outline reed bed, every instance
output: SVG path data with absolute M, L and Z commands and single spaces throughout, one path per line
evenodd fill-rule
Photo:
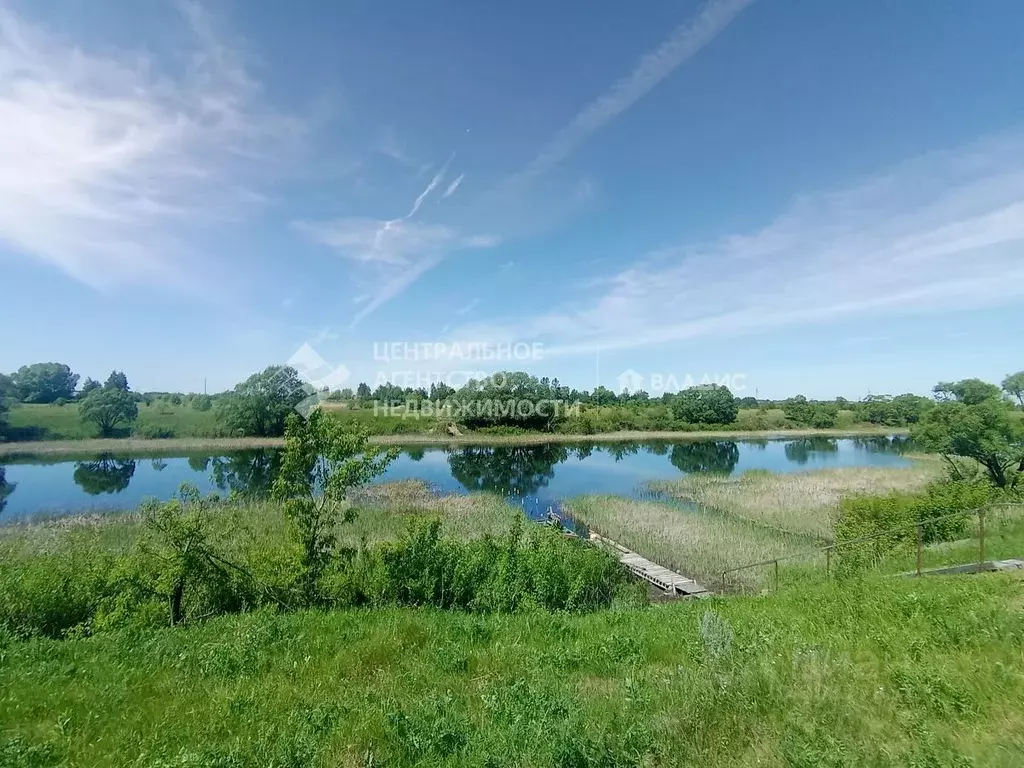
M 812 549 L 817 543 L 809 537 L 774 530 L 710 510 L 683 507 L 665 503 L 634 500 L 611 496 L 583 496 L 566 503 L 565 508 L 571 516 L 601 534 L 663 566 L 690 577 L 710 588 L 719 586 L 723 571 L 752 562 L 772 559 Z M 752 588 L 763 578 L 763 572 L 744 572 L 734 576 L 730 586 Z
M 904 468 L 855 467 L 782 474 L 776 474 L 763 471 L 748 471 L 736 477 L 704 474 L 695 474 L 672 481 L 656 481 L 649 484 L 651 490 L 681 501 L 693 503 L 724 514 L 769 527 L 830 542 L 834 540 L 834 526 L 838 516 L 840 498 L 856 494 L 884 494 L 892 491 L 911 492 L 918 491 L 941 476 L 942 468 L 937 460 L 921 459 Z

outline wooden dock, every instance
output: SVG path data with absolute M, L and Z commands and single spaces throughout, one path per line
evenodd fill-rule
M 617 556 L 624 567 L 636 576 L 646 581 L 669 596 L 676 597 L 704 597 L 710 594 L 708 590 L 694 580 L 672 571 L 649 560 L 609 539 L 591 531 L 589 537 L 592 542 L 612 551 Z

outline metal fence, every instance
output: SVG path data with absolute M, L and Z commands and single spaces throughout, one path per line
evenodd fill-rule
M 840 550 L 887 537 L 896 537 L 909 531 L 915 531 L 916 575 L 921 576 L 924 547 L 923 538 L 924 529 L 929 525 L 957 518 L 965 518 L 978 517 L 978 558 L 977 563 L 979 570 L 983 570 L 986 562 L 986 513 L 1000 509 L 1024 510 L 1024 503 L 1016 502 L 992 503 L 978 508 L 920 520 L 890 529 L 834 543 L 827 546 L 740 566 L 722 571 L 720 583 L 720 588 L 723 593 L 728 590 L 729 576 L 759 568 L 772 568 L 773 590 L 778 591 L 779 581 L 780 563 L 824 556 L 826 578 L 831 577 L 833 568 L 833 558 Z

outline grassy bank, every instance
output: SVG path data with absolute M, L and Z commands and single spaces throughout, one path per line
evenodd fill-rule
M 192 628 L 99 636 L 81 640 L 6 643 L 0 651 L 0 766 L 440 766 L 469 765 L 574 766 L 1017 766 L 1024 754 L 1024 591 L 1015 577 L 984 577 L 912 581 L 886 579 L 821 585 L 772 597 L 702 601 L 575 616 L 542 612 L 486 616 L 408 609 L 230 616 Z
M 60 406 L 53 404 L 18 404 L 9 411 L 9 424 L 13 439 L 21 442 L 30 441 L 71 441 L 96 439 L 100 434 L 95 424 L 81 420 L 78 403 L 71 402 Z M 201 411 L 184 404 L 176 406 L 163 401 L 148 404 L 138 403 L 138 417 L 131 430 L 134 435 L 141 437 L 175 437 L 208 438 L 225 436 L 226 431 L 213 410 Z
M 459 436 L 436 434 L 373 435 L 370 443 L 381 445 L 467 446 L 472 445 L 529 445 L 549 443 L 580 443 L 634 441 L 697 441 L 710 439 L 763 440 L 805 437 L 864 437 L 905 434 L 906 430 L 890 428 L 863 427 L 844 430 L 824 430 L 802 429 L 763 431 L 640 432 L 627 431 L 592 434 L 530 433 L 510 435 L 470 433 Z M 284 438 L 215 438 L 142 439 L 138 438 L 53 440 L 18 442 L 0 442 L 0 456 L 37 455 L 89 456 L 99 453 L 120 453 L 144 456 L 176 456 L 264 447 L 281 447 Z
M 916 457 L 911 468 L 856 467 L 778 474 L 761 471 L 749 471 L 736 476 L 723 476 L 706 473 L 690 475 L 677 480 L 651 482 L 650 489 L 678 500 L 695 503 L 728 515 L 788 531 L 830 541 L 834 538 L 834 527 L 839 511 L 839 501 L 844 496 L 863 493 L 884 494 L 892 491 L 915 492 L 942 476 L 944 469 L 937 457 Z

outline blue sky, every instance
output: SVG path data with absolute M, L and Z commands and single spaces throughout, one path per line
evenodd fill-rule
M 749 394 L 862 397 L 869 392 L 927 391 L 937 380 L 977 376 L 995 380 L 1024 366 L 1019 330 L 1024 294 L 1024 51 L 1019 42 L 1024 6 L 1011 0 L 968 3 L 729 0 L 622 3 L 276 3 L 223 0 L 97 4 L 68 0 L 0 1 L 0 292 L 4 324 L 0 371 L 54 359 L 95 378 L 123 368 L 136 389 L 223 390 L 262 367 L 314 352 L 339 380 L 413 382 L 514 366 L 582 388 L 617 385 L 623 371 L 634 371 L 644 382 L 729 377 Z M 533 359 L 499 363 L 451 357 L 454 345 L 477 350 L 529 344 Z M 395 342 L 447 350 L 446 359 L 382 360 L 380 350 Z

